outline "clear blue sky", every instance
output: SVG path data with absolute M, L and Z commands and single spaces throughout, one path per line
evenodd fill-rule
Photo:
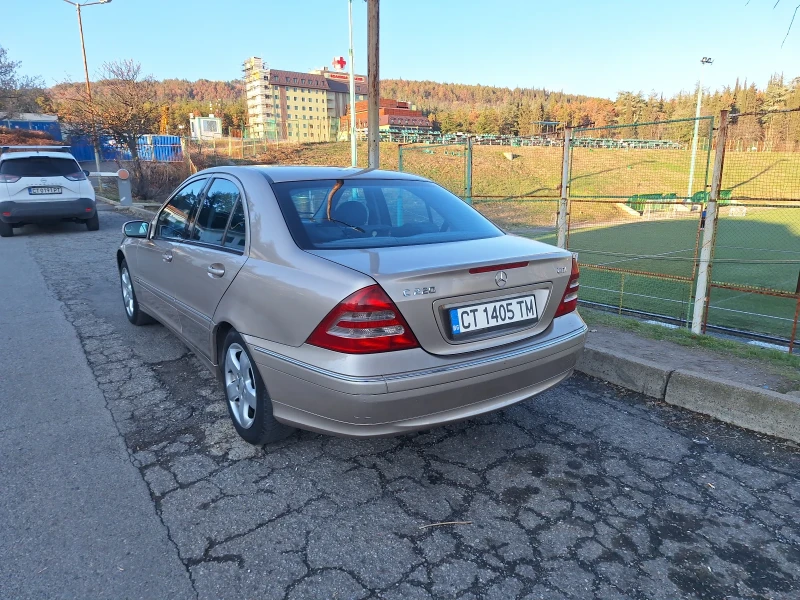
M 630 0 L 480 0 L 383 0 L 381 7 L 381 77 L 505 86 L 536 87 L 614 98 L 619 90 L 672 93 L 693 89 L 700 69 L 699 60 L 704 54 L 715 58 L 714 66 L 704 68 L 704 87 L 717 88 L 734 82 L 737 76 L 765 85 L 771 73 L 782 72 L 789 78 L 800 76 L 800 16 L 782 49 L 781 43 L 798 0 L 781 0 L 774 10 L 774 0 Z M 347 55 L 347 0 L 113 0 L 110 4 L 85 7 L 83 15 L 90 74 L 104 61 L 132 57 L 156 78 L 231 79 L 239 77 L 243 59 L 258 55 L 275 68 L 302 70 L 329 65 L 334 55 Z M 47 84 L 83 77 L 75 9 L 61 0 L 0 0 L 0 41 L 13 59 L 22 61 L 23 73 L 42 76 Z M 356 71 L 366 72 L 366 2 L 354 0 Z

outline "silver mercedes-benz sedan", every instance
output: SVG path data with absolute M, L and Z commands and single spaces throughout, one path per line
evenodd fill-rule
M 464 202 L 430 180 L 404 173 L 336 167 L 269 167 L 221 167 L 201 171 L 184 182 L 150 221 L 130 221 L 123 226 L 125 237 L 117 253 L 124 306 L 129 320 L 138 326 L 155 318 L 175 333 L 220 378 L 234 427 L 244 440 L 257 445 L 284 438 L 294 427 L 352 437 L 381 436 L 429 428 L 509 406 L 558 384 L 571 374 L 585 341 L 586 326 L 577 313 L 578 265 L 568 251 L 505 233 Z

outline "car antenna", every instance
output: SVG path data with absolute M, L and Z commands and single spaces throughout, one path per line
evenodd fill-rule
M 331 216 L 332 200 L 335 193 L 344 186 L 344 181 L 341 179 L 337 179 L 335 183 L 328 195 L 327 199 L 326 216 L 327 220 L 331 221 Z

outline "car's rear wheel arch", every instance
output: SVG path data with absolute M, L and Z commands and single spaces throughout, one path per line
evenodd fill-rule
M 212 355 L 218 368 L 217 373 L 221 376 L 223 360 L 222 353 L 227 335 L 234 328 L 232 324 L 226 321 L 222 321 L 216 325 L 213 334 L 213 342 Z

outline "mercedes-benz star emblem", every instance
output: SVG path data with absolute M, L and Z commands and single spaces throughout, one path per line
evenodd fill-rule
M 506 285 L 507 281 L 507 276 L 506 272 L 502 271 L 500 271 L 496 274 L 495 279 L 495 281 L 498 287 L 503 287 Z

